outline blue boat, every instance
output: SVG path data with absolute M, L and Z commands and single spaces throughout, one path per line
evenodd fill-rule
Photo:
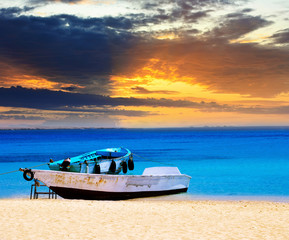
M 120 147 L 121 148 L 109 148 L 97 150 L 82 154 L 78 156 L 73 157 L 69 157 L 55 162 L 52 159 L 48 165 L 49 165 L 50 170 L 57 171 L 74 172 L 79 173 L 102 174 L 117 174 L 121 172 L 126 173 L 128 169 L 133 171 L 134 165 L 132 153 L 128 149 Z

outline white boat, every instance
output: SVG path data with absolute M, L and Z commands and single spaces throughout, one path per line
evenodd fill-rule
M 48 166 L 49 166 L 50 170 L 59 171 L 63 171 L 83 173 L 95 173 L 99 174 L 102 173 L 117 174 L 121 172 L 121 169 L 125 174 L 127 171 L 127 169 L 132 170 L 134 169 L 133 157 L 131 152 L 128 149 L 119 147 L 121 148 L 109 148 L 97 150 L 85 153 L 78 156 L 73 157 L 69 157 L 65 159 L 62 159 L 58 161 L 51 161 Z
M 57 194 L 62 197 L 68 199 L 106 200 L 118 200 L 142 197 L 147 197 L 174 194 L 187 191 L 191 177 L 181 173 L 177 167 L 154 167 L 150 168 L 146 168 L 142 175 L 121 175 L 99 174 L 80 173 L 61 171 L 21 169 L 24 171 L 24 176 L 28 176 L 30 181 L 34 178 L 42 182 Z

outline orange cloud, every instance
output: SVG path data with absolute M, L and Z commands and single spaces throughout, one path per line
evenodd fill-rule
M 237 43 L 233 44 L 217 39 L 209 39 L 199 40 L 195 38 L 189 39 L 167 40 L 158 40 L 148 43 L 144 43 L 137 46 L 125 57 L 121 59 L 115 58 L 114 68 L 115 72 L 114 76 L 119 76 L 129 79 L 138 79 L 138 82 L 146 84 L 153 79 L 162 79 L 173 82 L 185 82 L 192 85 L 197 84 L 213 92 L 231 94 L 238 94 L 256 97 L 273 97 L 278 94 L 289 91 L 288 80 L 289 69 L 288 50 L 279 48 L 269 48 L 247 43 Z
M 165 33 L 167 34 L 158 35 L 156 38 L 160 40 L 168 39 L 173 40 L 173 39 L 177 39 L 179 37 L 174 33 Z
M 70 84 L 54 82 L 47 80 L 44 78 L 38 76 L 28 75 L 11 75 L 13 76 L 6 77 L 5 81 L 1 82 L 1 86 L 3 87 L 20 86 L 27 88 L 41 89 L 58 90 L 64 90 L 68 88 L 82 88 L 84 87 L 74 84 Z
M 177 66 L 167 64 L 163 61 L 157 58 L 152 58 L 147 61 L 145 65 L 131 73 L 126 75 L 117 76 L 115 75 L 111 76 L 112 96 L 135 96 L 137 92 L 138 94 L 142 94 L 154 93 L 159 95 L 164 94 L 178 93 L 180 91 L 185 90 L 179 85 L 175 90 L 176 84 L 172 85 L 173 83 L 180 82 L 185 82 L 194 83 L 194 77 L 183 77 L 177 73 Z M 147 91 L 134 91 L 140 88 L 148 90 Z

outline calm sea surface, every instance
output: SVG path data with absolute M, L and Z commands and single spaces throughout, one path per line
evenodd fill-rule
M 0 130 L 0 174 L 7 172 L 48 162 L 50 158 L 57 160 L 98 149 L 110 147 L 125 147 L 134 152 L 135 170 L 128 174 L 141 174 L 145 167 L 156 166 L 177 166 L 182 173 L 192 176 L 188 193 L 179 195 L 184 199 L 265 199 L 281 201 L 288 201 L 289 197 L 289 128 L 187 128 L 185 129 L 117 129 L 53 130 Z M 11 174 L 0 175 L 0 198 L 29 197 L 31 183 L 24 180 L 21 172 L 9 173 Z M 49 169 L 45 165 L 42 169 Z

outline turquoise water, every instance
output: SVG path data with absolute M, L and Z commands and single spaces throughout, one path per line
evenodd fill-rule
M 141 174 L 145 167 L 171 165 L 177 166 L 182 173 L 192 176 L 188 193 L 180 195 L 185 198 L 206 199 L 273 199 L 281 200 L 289 198 L 289 128 L 188 128 L 186 129 L 117 129 L 51 130 L 0 130 L 0 173 L 7 172 L 48 162 L 50 158 L 57 160 L 98 149 L 110 147 L 125 147 L 131 150 L 135 155 L 135 170 L 128 174 Z M 0 175 L 0 198 L 29 197 L 31 183 L 24 180 L 21 172 Z M 45 165 L 42 169 L 49 169 Z

